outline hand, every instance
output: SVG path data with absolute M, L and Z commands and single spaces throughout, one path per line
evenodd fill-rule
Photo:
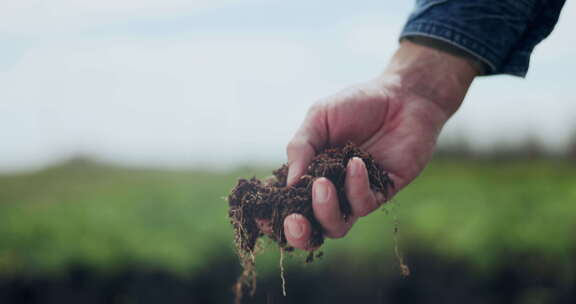
M 303 123 L 287 147 L 289 169 L 288 185 L 292 185 L 304 174 L 309 163 L 317 152 L 328 146 L 343 145 L 350 140 L 370 153 L 389 174 L 395 185 L 388 198 L 370 189 L 366 167 L 360 158 L 352 158 L 347 165 L 345 190 L 352 209 L 352 216 L 345 220 L 340 210 L 336 190 L 333 184 L 326 178 L 317 178 L 312 187 L 314 214 L 322 226 L 326 237 L 333 238 L 344 237 L 357 219 L 370 213 L 417 177 L 431 158 L 439 132 L 447 120 L 459 107 L 476 73 L 471 64 L 464 59 L 404 41 L 384 74 L 374 80 L 355 86 L 323 100 L 312 106 Z M 306 218 L 298 214 L 292 214 L 285 219 L 284 226 L 287 240 L 294 247 L 307 250 L 314 250 L 309 247 L 310 224 Z

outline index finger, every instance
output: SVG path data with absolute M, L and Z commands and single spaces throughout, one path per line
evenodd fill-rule
M 316 104 L 310 108 L 304 121 L 292 139 L 287 146 L 288 169 L 287 185 L 291 186 L 305 173 L 308 165 L 319 150 L 325 146 L 327 140 L 326 119 L 324 110 L 321 104 Z
M 308 165 L 316 154 L 316 151 L 312 145 L 306 141 L 299 139 L 294 139 L 288 144 L 287 149 L 288 163 L 289 169 L 287 177 L 287 185 L 290 186 L 294 184 L 306 171 Z

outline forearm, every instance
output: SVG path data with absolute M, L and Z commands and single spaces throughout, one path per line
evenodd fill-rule
M 419 96 L 436 104 L 444 111 L 448 118 L 459 108 L 473 80 L 479 73 L 472 62 L 464 58 L 431 48 L 415 44 L 409 41 L 403 41 L 383 73 L 383 79 L 393 82 L 393 85 L 403 92 Z

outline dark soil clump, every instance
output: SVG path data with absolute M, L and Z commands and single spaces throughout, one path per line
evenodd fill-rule
M 349 160 L 354 157 L 360 157 L 366 165 L 372 190 L 383 194 L 387 198 L 389 189 L 394 186 L 389 176 L 371 156 L 350 142 L 343 147 L 329 148 L 318 154 L 311 162 L 305 175 L 300 178 L 298 182 L 290 187 L 286 185 L 288 166 L 284 165 L 273 172 L 274 176 L 266 180 L 262 181 L 254 177 L 250 179 L 240 179 L 228 198 L 229 206 L 229 216 L 235 232 L 235 243 L 244 268 L 244 271 L 236 287 L 237 293 L 241 291 L 243 285 L 254 285 L 255 275 L 254 268 L 254 254 L 258 238 L 264 236 L 259 227 L 256 219 L 269 221 L 272 231 L 268 236 L 276 242 L 282 250 L 289 251 L 293 250 L 287 243 L 284 233 L 283 224 L 285 217 L 293 213 L 297 213 L 304 216 L 311 222 L 312 229 L 309 247 L 316 248 L 322 245 L 324 241 L 322 229 L 320 225 L 313 215 L 311 190 L 313 181 L 319 177 L 326 177 L 334 184 L 337 191 L 341 211 L 346 219 L 351 215 L 352 211 L 344 190 L 346 168 Z M 307 258 L 307 262 L 312 261 L 314 256 L 312 252 Z

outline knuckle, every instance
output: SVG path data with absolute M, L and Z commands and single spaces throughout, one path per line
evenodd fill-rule
M 328 237 L 334 239 L 342 238 L 346 236 L 349 230 L 347 229 L 334 229 L 336 230 L 332 230 L 325 234 Z
M 369 208 L 364 206 L 360 208 L 357 210 L 356 215 L 360 217 L 363 217 L 368 215 L 372 212 L 372 208 Z
M 318 101 L 314 103 L 313 103 L 308 110 L 308 115 L 313 115 L 317 113 L 322 111 L 324 104 L 324 102 L 322 101 Z
M 364 189 L 360 189 L 356 187 L 351 187 L 350 191 L 349 191 L 347 196 L 351 205 L 354 215 L 361 216 L 365 216 L 369 214 L 373 209 L 375 203 L 371 197 L 369 192 Z
M 310 123 L 316 122 L 322 120 L 323 114 L 325 111 L 326 102 L 322 101 L 318 101 L 311 105 L 307 112 L 306 119 L 307 122 Z
M 305 145 L 305 141 L 303 139 L 299 138 L 293 138 L 287 145 L 286 150 L 289 155 L 292 152 L 294 152 L 300 149 Z
M 373 211 L 379 207 L 378 201 L 368 192 L 364 191 L 361 195 L 358 200 L 355 201 L 356 203 L 352 205 L 356 207 L 357 208 L 353 208 L 354 214 L 360 217 L 363 217 L 369 215 Z

